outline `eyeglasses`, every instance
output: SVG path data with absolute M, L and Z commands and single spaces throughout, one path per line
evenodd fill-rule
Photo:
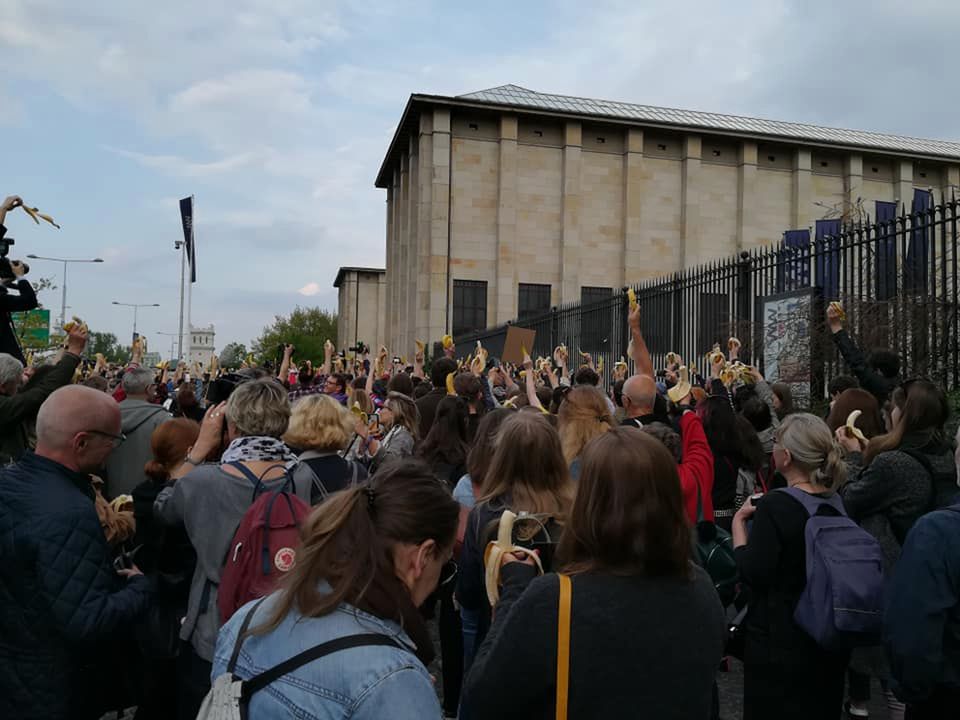
M 124 442 L 127 438 L 125 434 L 121 433 L 117 435 L 97 430 L 86 430 L 85 433 L 98 435 L 112 439 L 111 445 L 115 448 Z
M 456 562 L 452 560 L 448 560 L 441 569 L 440 579 L 438 585 L 442 587 L 454 581 L 457 577 L 459 572 L 459 568 Z

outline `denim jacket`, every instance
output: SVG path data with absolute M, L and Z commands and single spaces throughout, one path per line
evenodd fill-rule
M 276 629 L 264 635 L 249 635 L 243 643 L 234 673 L 238 678 L 247 679 L 270 668 L 307 649 L 342 636 L 367 633 L 383 633 L 410 650 L 384 646 L 364 646 L 339 651 L 302 666 L 252 696 L 249 708 L 249 720 L 270 720 L 294 717 L 313 720 L 340 718 L 356 720 L 418 720 L 442 717 L 438 698 L 427 670 L 413 652 L 414 644 L 398 624 L 378 618 L 347 604 L 341 604 L 338 609 L 323 617 L 307 618 L 292 610 Z M 225 673 L 241 624 L 256 602 L 251 602 L 236 612 L 220 631 L 213 661 L 212 680 Z M 279 596 L 275 592 L 258 609 L 249 627 L 254 628 L 265 621 Z

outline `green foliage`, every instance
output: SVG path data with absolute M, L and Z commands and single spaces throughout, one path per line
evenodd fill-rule
M 108 362 L 115 363 L 122 362 L 129 358 L 129 351 L 120 344 L 115 334 L 107 332 L 101 332 L 91 331 L 89 335 L 86 354 L 90 357 L 94 357 L 96 353 L 101 353 Z
M 246 357 L 248 353 L 246 346 L 242 343 L 231 342 L 226 345 L 219 356 L 219 365 L 223 368 L 237 369 Z
M 317 308 L 296 308 L 288 317 L 276 316 L 272 325 L 264 328 L 260 336 L 253 344 L 252 351 L 258 363 L 262 364 L 268 361 L 275 361 L 278 346 L 287 343 L 292 343 L 295 347 L 295 361 L 311 359 L 315 366 L 323 362 L 324 354 L 324 342 L 328 339 L 337 346 L 337 315 Z

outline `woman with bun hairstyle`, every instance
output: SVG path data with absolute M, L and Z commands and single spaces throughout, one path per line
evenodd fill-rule
M 372 635 L 377 644 L 366 642 L 325 655 L 289 670 L 251 697 L 247 716 L 252 720 L 291 717 L 293 708 L 304 717 L 348 717 L 358 720 L 439 720 L 443 714 L 427 667 L 434 656 L 432 640 L 418 608 L 439 585 L 453 581 L 451 558 L 460 511 L 448 488 L 436 481 L 429 467 L 418 459 L 393 460 L 383 464 L 372 481 L 336 493 L 314 510 L 302 528 L 302 542 L 294 567 L 286 574 L 279 590 L 238 610 L 221 629 L 214 654 L 213 678 L 229 673 L 246 680 L 319 645 L 351 636 Z
M 740 577 L 753 593 L 743 625 L 745 632 L 744 665 L 744 720 L 839 718 L 843 699 L 844 678 L 849 652 L 828 652 L 794 622 L 793 611 L 807 582 L 805 527 L 809 516 L 804 506 L 787 492 L 779 489 L 753 501 L 747 500 L 733 518 L 732 533 Z M 775 434 L 773 457 L 777 469 L 786 480 L 787 486 L 823 499 L 832 496 L 845 480 L 846 472 L 841 449 L 824 421 L 812 414 L 787 415 Z M 747 521 L 753 519 L 753 523 L 748 536 Z

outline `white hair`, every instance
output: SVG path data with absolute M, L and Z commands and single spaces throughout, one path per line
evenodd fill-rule
M 24 367 L 22 363 L 16 358 L 11 355 L 4 353 L 0 353 L 0 386 L 4 386 L 14 381 L 19 385 L 22 375 Z
M 122 380 L 122 385 L 124 392 L 128 395 L 145 395 L 149 385 L 153 384 L 155 380 L 155 376 L 153 371 L 145 368 L 136 368 L 125 373 Z

